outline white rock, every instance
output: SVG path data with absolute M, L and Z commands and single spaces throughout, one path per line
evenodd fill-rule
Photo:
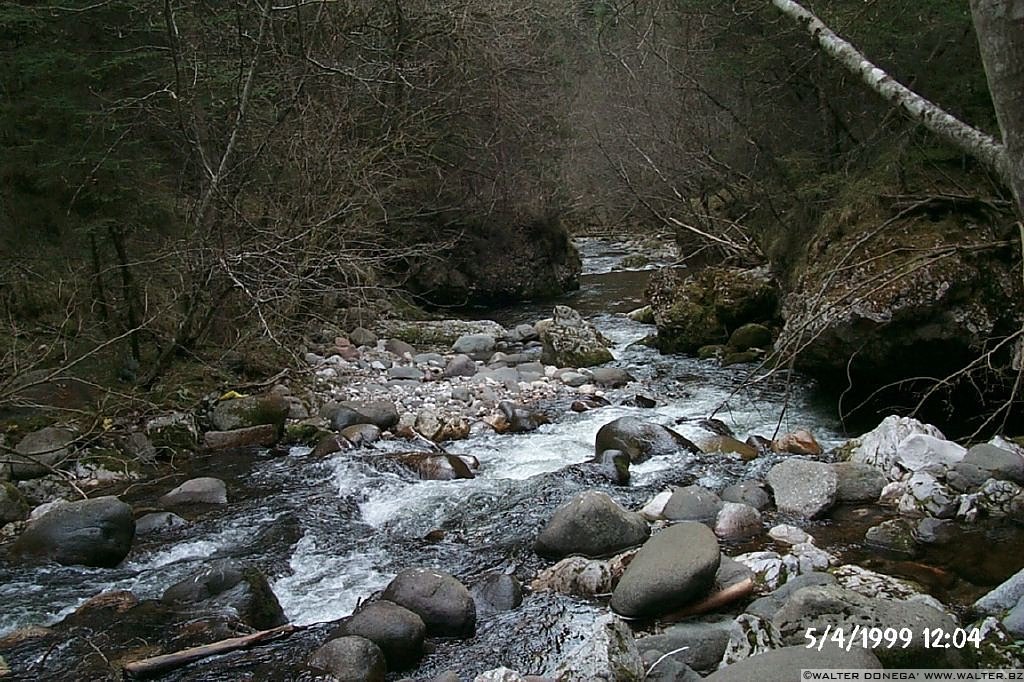
M 647 521 L 654 521 L 664 519 L 663 515 L 664 509 L 673 493 L 673 490 L 666 490 L 657 494 L 642 507 L 639 512 Z
M 780 524 L 775 526 L 768 531 L 768 535 L 776 541 L 791 545 L 803 543 L 814 543 L 814 538 L 803 530 L 795 526 L 786 524 Z
M 954 442 L 942 439 L 923 433 L 914 433 L 903 440 L 897 447 L 895 462 L 899 467 L 908 472 L 917 472 L 930 467 L 937 467 L 944 472 L 962 461 L 967 452 L 965 448 Z
M 748 567 L 755 575 L 755 584 L 759 592 L 766 593 L 773 591 L 783 584 L 788 578 L 789 572 L 782 558 L 778 553 L 769 551 L 761 551 L 742 554 L 732 558 L 738 562 Z
M 714 528 L 714 532 L 718 537 L 728 539 L 736 539 L 760 535 L 763 531 L 762 519 L 758 510 L 751 506 L 743 503 L 725 502 L 717 516 Z
M 919 471 L 911 476 L 906 483 L 906 491 L 901 497 L 898 503 L 898 508 L 901 513 L 908 514 L 924 514 L 938 518 L 951 518 L 955 516 L 960 503 L 959 496 L 929 473 L 923 471 Z
M 593 632 L 585 641 L 563 659 L 556 669 L 555 678 L 561 682 L 594 682 L 598 680 L 645 679 L 645 668 L 631 630 L 626 623 L 611 613 L 594 619 Z
M 902 497 L 907 493 L 907 486 L 906 482 L 900 481 L 895 481 L 888 484 L 883 488 L 879 498 L 878 503 L 882 505 L 897 505 Z
M 790 548 L 790 556 L 794 557 L 798 560 L 797 573 L 802 574 L 818 571 L 823 571 L 828 569 L 831 564 L 836 563 L 835 558 L 828 552 L 809 543 L 797 543 Z
M 915 419 L 907 417 L 899 417 L 894 415 L 885 418 L 875 429 L 848 443 L 853 448 L 850 452 L 849 461 L 863 463 L 874 466 L 891 478 L 890 474 L 893 470 L 899 445 L 909 436 L 915 434 L 926 434 L 944 440 L 943 434 L 934 426 L 925 424 Z
M 498 668 L 486 671 L 478 675 L 474 678 L 474 682 L 524 682 L 525 679 L 519 672 L 503 667 Z
M 28 519 L 30 522 L 35 520 L 59 507 L 69 504 L 70 501 L 60 498 L 44 503 L 34 508 L 30 513 Z

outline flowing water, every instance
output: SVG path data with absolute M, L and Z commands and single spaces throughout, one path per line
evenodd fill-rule
M 571 465 L 590 460 L 598 427 L 627 413 L 668 425 L 695 439 L 701 432 L 692 422 L 714 413 L 742 438 L 805 427 L 811 429 L 826 449 L 844 440 L 826 402 L 817 400 L 807 383 L 778 376 L 747 385 L 753 366 L 719 368 L 714 362 L 667 356 L 633 342 L 654 331 L 619 314 L 639 305 L 648 272 L 613 270 L 624 254 L 599 239 L 582 244 L 587 267 L 581 291 L 567 299 L 615 343 L 615 364 L 628 368 L 646 395 L 659 399 L 655 409 L 615 405 L 630 394 L 612 391 L 613 406 L 577 414 L 556 405 L 557 419 L 533 433 L 478 436 L 451 444 L 448 451 L 477 456 L 482 464 L 475 480 L 425 481 L 377 469 L 365 455 L 346 453 L 329 459 L 313 458 L 305 448 L 199 458 L 190 463 L 192 475 L 215 475 L 228 481 L 231 504 L 202 514 L 192 525 L 157 537 L 140 538 L 125 562 L 115 570 L 50 566 L 27 569 L 0 559 L 0 635 L 25 625 L 53 623 L 102 590 L 129 589 L 141 598 L 159 597 L 163 590 L 216 558 L 229 557 L 259 566 L 268 576 L 289 620 L 297 624 L 325 623 L 349 615 L 357 604 L 385 586 L 398 571 L 410 566 L 435 566 L 471 583 L 489 572 L 508 572 L 527 579 L 546 563 L 532 553 L 533 538 L 556 506 L 582 490 L 599 487 L 634 509 L 668 485 L 698 483 L 714 489 L 744 478 L 764 478 L 773 458 L 744 463 L 726 457 L 681 455 L 655 458 L 633 468 L 630 487 L 614 487 Z M 441 643 L 415 674 L 425 680 L 433 670 L 456 669 L 467 674 L 502 665 L 537 673 L 549 670 L 570 643 L 585 636 L 600 606 L 557 595 L 529 595 L 522 607 L 510 613 L 481 618 L 474 640 Z M 191 666 L 170 676 L 174 679 L 223 679 L 230 669 L 230 679 L 298 679 L 308 676 L 301 663 L 307 644 L 324 636 L 326 629 L 314 627 L 284 643 Z M 872 558 L 857 541 L 877 518 L 851 512 L 847 520 L 821 522 L 809 530 L 824 537 L 833 550 L 864 563 Z M 549 316 L 551 303 L 488 312 L 506 324 Z M 152 501 L 154 493 L 143 486 L 125 495 L 133 503 Z M 1000 580 L 1014 567 L 1006 565 L 981 584 Z M 383 443 L 377 449 L 404 447 Z M 725 548 L 733 554 L 748 547 Z

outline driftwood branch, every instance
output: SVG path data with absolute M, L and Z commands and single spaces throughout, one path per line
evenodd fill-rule
M 854 46 L 833 32 L 815 15 L 793 0 L 772 0 L 772 4 L 785 15 L 801 24 L 824 51 L 852 73 L 858 76 L 875 92 L 942 139 L 979 161 L 1008 186 L 1013 186 L 1010 160 L 1004 145 L 993 137 L 963 122 L 937 105 L 906 87 L 870 61 Z
M 160 674 L 209 657 L 251 647 L 277 637 L 288 635 L 303 628 L 292 624 L 288 624 L 239 637 L 231 638 L 184 650 L 128 663 L 124 665 L 124 671 L 130 675 L 141 677 Z

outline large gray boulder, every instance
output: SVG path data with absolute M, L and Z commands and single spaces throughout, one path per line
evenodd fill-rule
M 773 490 L 778 511 L 801 515 L 808 518 L 815 518 L 823 515 L 836 503 L 838 496 L 838 478 L 834 469 L 827 463 L 795 459 L 789 459 L 776 465 L 769 471 L 767 479 Z
M 607 347 L 608 343 L 600 334 L 592 324 L 583 319 L 580 313 L 567 306 L 555 306 L 551 322 L 540 327 L 540 336 L 543 347 L 541 361 L 545 364 L 563 367 L 589 367 L 612 361 L 613 357 Z
M 879 498 L 887 480 L 882 472 L 875 467 L 867 464 L 852 462 L 838 462 L 831 465 L 836 474 L 837 482 L 837 502 L 855 503 L 860 502 L 876 502 Z
M 626 570 L 613 593 L 610 604 L 613 611 L 628 617 L 640 617 L 655 616 L 673 611 L 705 596 L 713 586 L 721 555 L 717 538 L 707 526 L 694 522 L 683 522 L 657 533 L 646 542 Z
M 677 521 L 696 521 L 704 523 L 713 523 L 723 507 L 723 502 L 717 494 L 700 486 L 693 485 L 675 489 L 672 495 L 663 509 L 662 516 L 667 519 Z
M 102 567 L 113 567 L 120 563 L 129 552 L 135 533 L 135 524 L 131 507 L 112 495 L 91 499 L 72 502 L 60 505 L 30 523 L 15 544 L 14 549 L 17 554 L 50 559 L 65 565 L 82 565 Z
M 165 603 L 170 604 L 200 606 L 213 609 L 227 609 L 236 614 L 240 621 L 256 629 L 269 629 L 287 622 L 282 608 L 265 575 L 254 567 L 248 567 L 229 560 L 222 560 L 167 588 L 160 599 Z
M 384 682 L 387 670 L 385 658 L 379 647 L 368 639 L 356 636 L 347 636 L 328 641 L 313 653 L 308 662 L 311 667 L 327 671 L 336 682 Z
M 481 333 L 476 334 L 467 334 L 459 337 L 452 345 L 452 353 L 467 355 L 474 360 L 488 360 L 494 353 L 496 345 L 496 340 L 493 335 Z
M 704 678 L 705 682 L 764 682 L 768 680 L 800 680 L 802 669 L 882 669 L 882 664 L 872 652 L 855 646 L 849 651 L 833 646 L 826 646 L 820 652 L 816 649 L 808 649 L 804 644 L 780 648 L 750 657 L 728 666 Z
M 977 600 L 973 606 L 974 610 L 982 615 L 991 616 L 999 615 L 1015 606 L 1024 596 L 1024 569 L 1022 569 L 995 588 Z
M 15 455 L 11 457 L 10 470 L 11 477 L 16 480 L 26 480 L 42 477 L 49 473 L 51 469 L 69 456 L 70 452 L 69 447 L 75 438 L 75 434 L 69 430 L 55 427 L 47 427 L 25 435 L 15 448 Z
M 373 642 L 380 648 L 384 655 L 390 670 L 402 670 L 415 666 L 423 654 L 423 645 L 426 629 L 424 622 L 417 614 L 392 602 L 382 600 L 368 603 L 342 624 L 337 633 L 342 635 L 363 637 Z
M 543 557 L 560 558 L 575 554 L 593 558 L 609 555 L 640 544 L 650 536 L 650 529 L 644 518 L 638 513 L 626 511 L 605 493 L 596 491 L 585 491 L 558 508 L 537 538 L 534 550 Z
M 411 568 L 400 572 L 385 589 L 382 598 L 404 607 L 420 616 L 426 627 L 427 636 L 468 638 L 474 635 L 476 623 L 476 610 L 474 601 L 468 589 L 452 575 L 431 569 Z
M 598 431 L 595 441 L 595 455 L 599 455 L 606 450 L 612 449 L 621 451 L 628 455 L 632 463 L 640 463 L 654 456 L 666 455 L 681 451 L 699 454 L 700 450 L 696 445 L 681 435 L 665 426 L 630 416 L 624 416 L 602 426 Z

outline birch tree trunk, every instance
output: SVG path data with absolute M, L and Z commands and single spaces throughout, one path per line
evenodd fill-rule
M 1024 169 L 1021 153 L 1024 148 L 1024 22 L 1024 0 L 970 0 L 985 68 L 1003 136 L 1003 143 L 958 119 L 927 99 L 907 88 L 869 60 L 851 44 L 833 32 L 811 12 L 792 0 L 771 0 L 777 9 L 803 26 L 824 51 L 865 82 L 871 89 L 942 139 L 977 159 L 1014 191 L 1019 213 L 1023 215 Z
M 971 0 L 970 5 L 979 47 L 1005 150 L 1008 177 L 1004 178 L 1013 192 L 1020 214 L 1024 217 L 1024 0 Z

